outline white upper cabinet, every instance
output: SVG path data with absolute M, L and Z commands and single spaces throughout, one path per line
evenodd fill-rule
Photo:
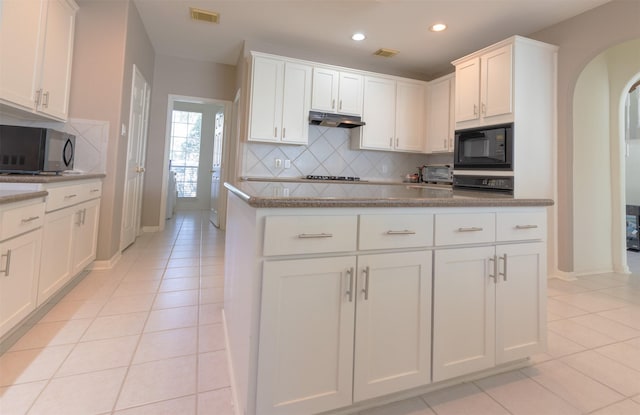
M 34 114 L 57 120 L 66 120 L 68 116 L 68 107 L 71 73 L 75 16 L 78 6 L 71 0 L 24 0 L 0 2 L 0 103 Z
M 425 152 L 425 120 L 426 88 L 424 82 L 414 82 L 371 76 L 365 76 L 364 90 L 363 119 L 366 124 L 361 129 L 361 135 L 355 147 L 362 149 L 371 149 L 392 151 Z
M 305 65 L 276 58 L 254 55 L 252 69 L 250 120 L 249 129 L 249 140 L 297 144 L 306 144 L 308 140 L 308 113 L 310 109 L 311 95 L 311 82 L 312 70 L 311 66 Z
M 508 44 L 493 49 L 484 51 L 481 55 L 468 58 L 463 58 L 453 63 L 456 67 L 455 78 L 455 119 L 457 124 L 468 122 L 461 127 L 468 127 L 513 121 L 512 76 L 512 45 Z
M 329 68 L 315 67 L 313 70 L 313 85 L 311 109 L 317 111 L 355 115 L 362 115 L 363 78 L 361 74 L 334 70 Z
M 427 91 L 427 148 L 429 153 L 448 152 L 452 152 L 453 148 L 455 127 L 454 112 L 454 85 L 455 79 L 453 74 L 432 81 L 428 84 Z

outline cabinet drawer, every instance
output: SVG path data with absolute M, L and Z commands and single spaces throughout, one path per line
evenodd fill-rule
M 433 214 L 416 214 L 414 215 L 360 215 L 359 244 L 359 249 L 363 250 L 374 249 L 385 249 L 419 247 L 433 246 Z
M 85 198 L 85 190 L 82 185 L 71 185 L 67 186 L 47 188 L 49 194 L 46 201 L 46 211 L 48 212 L 56 210 L 82 202 Z
M 18 207 L 4 211 L 1 215 L 1 221 L 0 240 L 5 240 L 17 235 L 24 233 L 42 226 L 44 218 L 44 203 L 31 204 L 31 205 Z
M 265 256 L 278 255 L 320 253 L 351 251 L 356 250 L 357 225 L 357 216 L 273 216 L 265 218 L 265 224 L 264 247 L 263 252 Z
M 482 243 L 495 242 L 495 213 L 461 213 L 459 214 L 437 214 L 435 218 L 435 245 L 439 246 L 461 244 Z
M 94 183 L 87 183 L 82 185 L 82 194 L 83 200 L 89 200 L 101 197 L 102 186 L 102 182 L 96 182 Z
M 546 214 L 543 210 L 538 212 L 499 212 L 497 215 L 497 226 L 496 224 L 497 240 L 500 241 L 533 240 L 544 239 L 546 232 Z

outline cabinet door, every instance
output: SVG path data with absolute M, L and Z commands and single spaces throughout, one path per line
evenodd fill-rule
M 427 142 L 428 152 L 434 153 L 439 152 L 448 152 L 453 151 L 453 129 L 451 128 L 453 120 L 453 114 L 450 110 L 450 105 L 453 101 L 452 86 L 453 88 L 453 80 L 450 76 L 445 79 L 430 83 L 428 87 L 427 120 L 428 131 L 427 134 Z
M 490 277 L 494 271 L 494 247 L 475 247 L 446 250 L 436 250 L 434 256 L 434 280 L 433 335 L 433 381 L 436 382 L 492 367 L 495 361 L 495 281 Z
M 503 363 L 526 357 L 544 351 L 546 346 L 546 252 L 544 243 L 525 243 L 513 245 L 504 245 L 497 248 L 499 274 L 496 290 L 496 363 Z
M 394 148 L 395 125 L 395 110 L 396 106 L 395 97 L 395 81 L 390 79 L 366 76 L 364 83 L 363 120 L 367 123 L 362 128 L 361 148 L 366 149 L 375 149 L 390 150 Z
M 47 15 L 46 32 L 41 82 L 42 94 L 39 111 L 48 115 L 61 119 L 66 120 L 68 113 L 68 108 L 74 35 L 75 8 L 66 0 L 50 0 Z
M 79 216 L 74 208 L 68 208 L 46 214 L 43 229 L 42 250 L 40 271 L 40 275 L 38 285 L 38 306 L 42 304 L 71 278 L 72 274 L 72 265 L 74 228 L 79 220 Z
M 257 413 L 275 415 L 285 414 L 292 415 L 317 413 L 348 405 L 352 403 L 352 374 L 355 295 L 348 293 L 353 291 L 354 280 L 355 256 L 279 261 L 265 261 L 263 266 L 262 299 L 258 364 L 257 399 Z
M 466 121 L 479 119 L 480 76 L 480 58 L 473 58 L 468 61 L 458 64 L 455 71 L 455 118 L 456 122 Z
M 275 142 L 279 141 L 282 115 L 284 62 L 279 60 L 261 57 L 254 57 L 253 66 L 250 125 L 249 139 L 254 140 Z
M 100 200 L 96 199 L 82 204 L 74 208 L 77 213 L 77 220 L 74 231 L 75 232 L 74 241 L 74 251 L 72 267 L 72 277 L 82 270 L 96 258 L 97 237 L 99 216 L 99 208 Z
M 311 100 L 312 69 L 310 66 L 287 62 L 285 63 L 284 84 L 282 120 L 282 142 L 302 144 L 306 144 L 308 141 L 309 121 L 308 120 Z
M 338 71 L 322 68 L 313 68 L 313 79 L 312 102 L 311 107 L 313 110 L 325 112 L 336 112 L 339 76 Z
M 358 74 L 346 72 L 340 72 L 339 77 L 339 89 L 338 112 L 340 113 L 356 115 L 362 115 L 363 89 L 363 76 Z
M 42 234 L 41 230 L 36 230 L 1 243 L 0 245 L 0 337 L 7 332 L 35 309 L 36 304 L 38 272 L 40 259 L 40 243 Z
M 354 401 L 359 401 L 427 384 L 430 380 L 431 284 L 432 255 L 430 250 L 417 252 L 358 256 L 358 276 L 357 293 L 354 377 Z
M 20 1 L 6 1 L 0 2 L 0 99 L 13 103 L 32 111 L 35 107 L 35 98 L 39 85 L 39 70 L 44 38 L 47 2 L 39 0 L 22 0 Z
M 425 108 L 426 98 L 426 89 L 424 84 L 417 84 L 398 81 L 396 85 L 395 134 L 396 139 L 395 148 L 398 150 L 418 152 L 422 152 L 426 151 L 426 134 L 424 121 L 426 114 Z
M 499 115 L 510 114 L 512 110 L 512 46 L 508 45 L 488 53 L 481 57 L 481 72 L 482 76 L 481 85 L 481 107 L 482 117 L 486 118 Z

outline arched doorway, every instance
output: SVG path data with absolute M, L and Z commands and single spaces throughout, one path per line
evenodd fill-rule
M 574 275 L 581 275 L 611 272 L 629 272 L 626 259 L 625 204 L 624 113 L 626 96 L 630 87 L 640 76 L 640 39 L 635 39 L 609 48 L 590 61 L 584 68 L 577 80 L 573 98 L 573 243 L 574 250 L 573 269 Z

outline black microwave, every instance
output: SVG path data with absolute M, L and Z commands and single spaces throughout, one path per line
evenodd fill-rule
M 462 130 L 456 131 L 455 135 L 454 150 L 454 169 L 505 170 L 513 170 L 513 123 L 480 128 Z
M 7 125 L 0 125 L 0 172 L 35 174 L 43 172 L 53 172 L 57 173 L 67 170 L 72 170 L 74 164 L 75 136 L 70 134 L 47 128 L 28 127 Z

